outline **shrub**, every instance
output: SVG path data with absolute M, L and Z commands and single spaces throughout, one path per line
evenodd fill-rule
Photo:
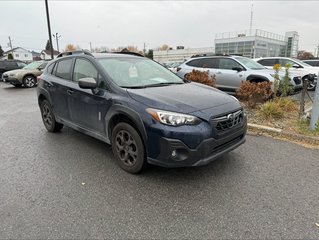
M 275 101 L 269 101 L 260 106 L 260 108 L 257 113 L 258 116 L 265 119 L 279 119 L 283 117 L 284 115 L 284 110 L 281 108 L 279 103 Z
M 274 101 L 281 107 L 284 112 L 289 112 L 298 111 L 299 107 L 297 103 L 293 100 L 290 98 L 284 98 L 280 97 L 282 98 L 276 98 Z
M 270 82 L 260 82 L 256 83 L 247 81 L 243 81 L 240 86 L 238 90 L 236 92 L 236 96 L 240 99 L 247 102 L 248 107 L 253 108 L 259 103 L 262 103 L 268 100 L 272 95 L 272 88 L 271 90 L 272 83 Z
M 210 76 L 208 71 L 203 72 L 201 71 L 195 70 L 191 70 L 193 71 L 185 75 L 185 79 L 191 81 L 197 82 L 203 84 L 213 87 L 216 87 L 215 82 L 215 76 Z

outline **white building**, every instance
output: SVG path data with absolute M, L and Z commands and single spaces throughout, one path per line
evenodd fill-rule
M 50 60 L 51 58 L 51 51 L 49 50 L 42 50 L 40 54 L 41 59 L 46 60 Z M 56 58 L 57 56 L 60 52 L 59 52 L 55 50 L 53 52 L 53 58 Z
M 243 56 L 252 58 L 265 57 L 275 57 L 279 56 L 284 57 L 296 57 L 298 52 L 298 46 L 299 36 L 297 32 L 286 32 L 285 35 L 281 35 L 274 33 L 269 32 L 258 29 L 248 30 L 222 33 L 216 34 L 215 41 L 215 54 L 238 54 Z
M 6 59 L 7 59 L 9 54 L 13 54 L 12 55 L 14 59 L 26 62 L 30 62 L 33 61 L 33 57 L 31 52 L 25 49 L 20 47 L 16 47 L 11 50 L 9 50 L 3 53 L 3 58 Z
M 195 55 L 204 54 L 210 53 L 210 54 L 214 53 L 214 48 L 210 47 L 206 47 L 202 48 L 191 48 L 183 49 L 169 50 L 165 50 L 153 51 L 153 59 L 158 62 L 161 63 L 183 62 L 191 57 Z

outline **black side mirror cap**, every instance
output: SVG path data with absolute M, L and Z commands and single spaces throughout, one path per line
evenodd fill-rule
M 81 78 L 80 80 L 79 78 L 78 84 L 80 88 L 87 89 L 96 89 L 97 87 L 97 83 L 95 79 L 93 78 Z
M 234 70 L 238 72 L 240 72 L 244 70 L 242 67 L 233 67 L 232 70 Z

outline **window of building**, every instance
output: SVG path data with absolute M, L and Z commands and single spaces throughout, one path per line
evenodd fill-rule
M 19 57 L 19 54 L 15 54 L 15 57 Z
M 28 54 L 24 54 L 25 57 L 28 57 Z

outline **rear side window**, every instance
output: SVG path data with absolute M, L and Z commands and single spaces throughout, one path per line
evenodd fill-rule
M 72 67 L 73 59 L 65 59 L 67 60 L 62 60 L 57 63 L 56 62 L 55 72 L 55 76 L 61 78 L 68 80 L 71 80 L 71 69 Z
M 277 63 L 279 63 L 275 60 L 277 59 L 264 59 L 260 60 L 257 62 L 264 66 L 273 66 Z
M 200 59 L 201 64 L 202 68 L 218 68 L 218 65 L 219 59 L 215 58 L 202 58 L 204 59 Z
M 192 60 L 186 63 L 186 65 L 194 67 L 202 67 L 200 59 L 195 59 L 193 60 Z
M 303 61 L 306 63 L 312 66 L 319 66 L 319 60 L 317 61 Z

